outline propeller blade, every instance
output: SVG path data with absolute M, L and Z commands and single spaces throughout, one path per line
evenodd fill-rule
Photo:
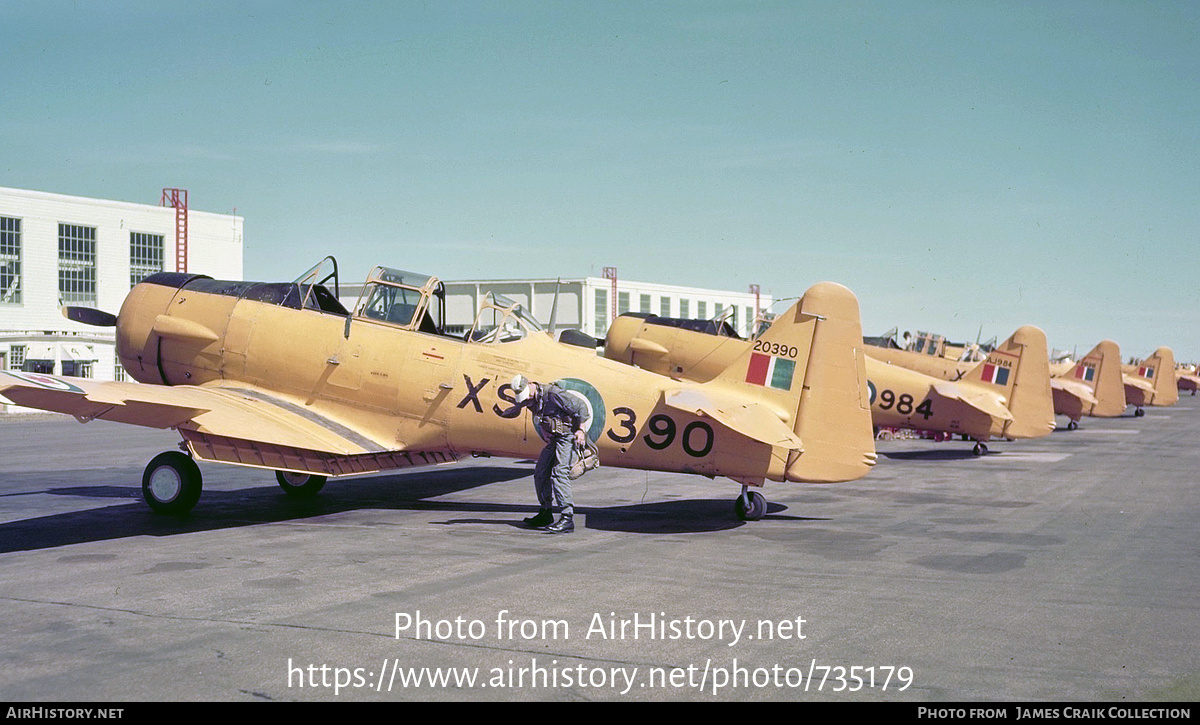
M 110 313 L 97 309 L 88 307 L 64 306 L 62 310 L 63 315 L 68 319 L 88 325 L 104 327 L 115 327 L 117 322 L 117 317 Z

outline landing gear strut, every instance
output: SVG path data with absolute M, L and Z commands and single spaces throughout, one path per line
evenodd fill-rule
M 143 496 L 150 508 L 158 514 L 181 515 L 190 511 L 198 501 L 202 488 L 202 477 L 199 468 L 190 456 L 178 451 L 167 451 L 152 459 L 145 469 L 142 482 Z
M 735 514 L 740 521 L 751 521 L 760 520 L 766 514 L 767 504 L 765 497 L 757 491 L 752 491 L 744 485 L 742 493 L 735 501 Z

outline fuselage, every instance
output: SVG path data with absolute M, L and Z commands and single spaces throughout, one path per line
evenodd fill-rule
M 227 282 L 175 274 L 159 274 L 134 287 L 118 316 L 118 353 L 125 370 L 139 382 L 172 386 L 218 386 L 269 399 L 285 410 L 312 415 L 368 438 L 382 448 L 412 452 L 443 451 L 455 456 L 478 454 L 517 457 L 534 457 L 544 444 L 528 412 L 510 410 L 515 402 L 508 381 L 518 372 L 535 381 L 561 381 L 587 400 L 593 412 L 588 434 L 598 445 L 604 465 L 727 476 L 740 480 L 806 480 L 802 475 L 788 474 L 789 451 L 743 437 L 708 418 L 666 406 L 663 391 L 681 387 L 678 382 L 597 357 L 593 352 L 556 343 L 545 332 L 531 332 L 511 341 L 476 342 L 453 336 L 346 311 L 330 295 L 314 297 L 294 283 Z

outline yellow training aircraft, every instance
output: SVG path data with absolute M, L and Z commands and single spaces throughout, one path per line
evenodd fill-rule
M 1175 365 L 1173 351 L 1167 347 L 1160 347 L 1150 357 L 1135 365 L 1122 365 L 1122 374 L 1127 404 L 1136 406 L 1135 416 L 1144 416 L 1143 406 L 1171 406 L 1178 402 L 1178 384 L 1174 373 Z
M 1052 381 L 1055 413 L 1069 417 L 1068 430 L 1076 429 L 1082 416 L 1105 417 L 1115 417 L 1121 415 L 1127 407 L 1125 389 L 1122 383 L 1119 346 L 1111 340 L 1104 340 L 1098 344 L 1077 363 L 1066 362 L 1052 365 L 1053 376 Z
M 848 289 L 829 283 L 815 285 L 761 336 L 774 376 L 762 381 L 755 367 L 763 357 L 749 350 L 706 384 L 675 381 L 598 357 L 593 352 L 557 343 L 515 305 L 497 302 L 484 307 L 466 336 L 444 334 L 444 287 L 436 278 L 380 267 L 373 270 L 353 311 L 339 303 L 336 264 L 331 257 L 288 284 L 226 281 L 178 273 L 157 273 L 132 288 L 117 316 L 85 307 L 63 310 L 76 321 L 116 326 L 117 352 L 126 371 L 141 383 L 111 382 L 7 371 L 0 375 L 0 393 L 20 405 L 73 414 L 83 423 L 96 418 L 179 431 L 184 452 L 166 452 L 151 460 L 143 475 L 143 496 L 154 511 L 178 514 L 192 509 L 201 494 L 201 473 L 192 458 L 275 470 L 280 486 L 291 495 L 312 495 L 329 477 L 445 462 L 473 454 L 529 458 L 544 446 L 528 417 L 517 411 L 509 382 L 517 372 L 534 381 L 557 381 L 586 400 L 592 411 L 588 432 L 607 466 L 729 477 L 743 486 L 734 509 L 742 519 L 761 518 L 767 502 L 755 489 L 766 481 L 833 482 L 858 479 L 875 463 L 857 300 Z
M 1048 354 L 1045 335 L 1037 328 L 1027 325 L 954 381 L 938 378 L 874 358 L 875 348 L 868 346 L 865 364 L 874 426 L 935 431 L 965 436 L 976 441 L 975 454 L 986 453 L 986 441 L 992 438 L 1027 438 L 1048 435 L 1055 427 L 1049 383 Z M 613 322 L 604 343 L 606 357 L 683 380 L 708 381 L 749 350 L 762 357 L 761 367 L 772 349 L 761 340 L 742 340 L 729 330 L 701 320 L 680 320 L 641 314 L 625 314 Z
M 1175 370 L 1175 376 L 1178 390 L 1183 391 L 1190 391 L 1193 397 L 1196 393 L 1197 389 L 1200 388 L 1200 375 L 1198 375 L 1196 366 L 1190 364 L 1179 367 Z

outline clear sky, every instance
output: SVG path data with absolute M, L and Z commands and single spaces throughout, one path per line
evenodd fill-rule
M 1200 2 L 1156 0 L 873 2 L 540 1 L 536 2 L 356 2 L 5 0 L 0 5 L 0 186 L 156 204 L 163 186 L 188 188 L 191 208 L 245 216 L 245 273 L 249 279 L 290 279 L 327 253 L 338 255 L 345 278 L 362 278 L 375 263 L 453 278 L 596 276 L 612 265 L 624 279 L 739 290 L 755 284 L 777 297 L 794 297 L 819 280 L 841 281 L 859 296 L 866 334 L 923 328 L 961 340 L 1006 336 L 1025 323 L 1045 329 L 1051 346 L 1085 352 L 1100 339 L 1114 339 L 1128 358 L 1171 345 L 1180 359 L 1200 360 Z

